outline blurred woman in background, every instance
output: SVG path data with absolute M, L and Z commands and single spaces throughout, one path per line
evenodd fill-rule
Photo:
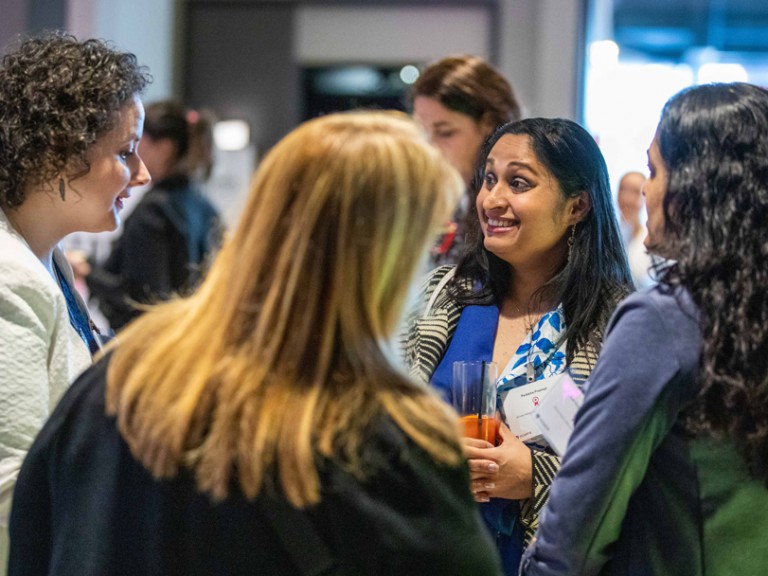
M 632 171 L 624 174 L 620 179 L 617 194 L 617 203 L 619 210 L 622 237 L 626 249 L 631 272 L 635 286 L 639 289 L 651 286 L 654 282 L 650 272 L 653 265 L 652 258 L 644 244 L 647 233 L 645 225 L 641 220 L 641 215 L 644 210 L 644 200 L 642 194 L 642 187 L 645 181 L 645 177 L 642 173 Z
M 98 300 L 99 308 L 116 331 L 142 312 L 136 304 L 150 304 L 190 291 L 197 286 L 207 261 L 220 241 L 221 233 L 219 215 L 209 200 L 201 193 L 200 186 L 210 175 L 213 163 L 212 118 L 209 112 L 188 110 L 178 101 L 162 101 L 147 105 L 142 144 L 142 155 L 154 183 L 127 219 L 123 233 L 116 241 L 108 258 L 102 267 L 92 266 L 81 259 L 73 262 L 77 274 L 84 276 L 91 296 Z
M 475 56 L 451 56 L 435 62 L 423 70 L 413 86 L 412 95 L 412 105 L 414 117 L 426 130 L 431 141 L 460 173 L 467 187 L 468 194 L 432 251 L 432 265 L 456 263 L 464 246 L 467 229 L 466 218 L 474 218 L 470 197 L 469 188 L 478 155 L 482 144 L 498 126 L 520 118 L 521 111 L 510 84 L 497 70 L 484 60 Z
M 116 229 L 123 205 L 133 187 L 149 183 L 149 173 L 137 153 L 145 114 L 140 96 L 150 79 L 133 54 L 119 52 L 99 40 L 80 41 L 69 35 L 52 33 L 22 41 L 19 47 L 4 56 L 0 68 L 0 574 L 5 573 L 9 508 L 18 471 L 33 439 L 71 381 L 91 364 L 91 355 L 99 349 L 98 335 L 85 306 L 74 288 L 72 272 L 58 244 L 66 235 L 78 231 L 98 232 Z
M 113 352 L 76 382 L 39 437 L 23 468 L 12 519 L 11 567 L 15 575 L 196 574 L 321 574 L 334 565 L 342 575 L 499 575 L 498 561 L 468 491 L 469 476 L 451 411 L 429 390 L 405 377 L 389 344 L 414 277 L 440 224 L 449 216 L 464 189 L 461 179 L 406 116 L 363 112 L 326 116 L 303 124 L 268 152 L 254 180 L 242 218 L 196 294 L 160 305 L 124 329 Z

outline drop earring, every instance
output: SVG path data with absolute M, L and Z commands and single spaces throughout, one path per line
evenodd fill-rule
M 570 260 L 572 253 L 575 240 L 576 227 L 575 223 L 571 229 L 571 233 L 567 241 L 568 251 L 568 260 Z
M 65 186 L 65 182 L 63 178 L 60 178 L 59 183 L 59 191 L 62 201 L 66 201 L 65 192 L 66 194 Z

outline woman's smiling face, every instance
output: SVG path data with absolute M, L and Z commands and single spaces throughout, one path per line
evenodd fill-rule
M 70 220 L 70 231 L 102 232 L 116 230 L 120 220 L 119 214 L 123 206 L 123 200 L 130 197 L 130 188 L 146 184 L 150 181 L 150 176 L 138 153 L 139 142 L 143 133 L 144 110 L 140 99 L 135 97 L 122 107 L 118 114 L 118 120 L 115 126 L 96 140 L 87 153 L 87 157 L 90 167 L 87 173 L 68 181 L 65 207 Z
M 548 268 L 559 268 L 567 256 L 567 240 L 570 228 L 578 219 L 573 217 L 573 205 L 578 201 L 578 197 L 566 199 L 555 176 L 540 162 L 531 146 L 529 136 L 508 134 L 501 137 L 492 148 L 486 161 L 482 186 L 477 195 L 476 205 L 481 227 L 485 238 L 484 245 L 491 252 L 514 267 L 544 266 Z

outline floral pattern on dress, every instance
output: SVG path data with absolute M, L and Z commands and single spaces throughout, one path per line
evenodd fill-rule
M 566 368 L 565 358 L 566 342 L 563 337 L 566 327 L 564 312 L 561 304 L 556 309 L 546 313 L 541 317 L 505 367 L 497 384 L 498 391 L 502 392 L 518 386 L 527 383 L 527 365 L 532 364 L 535 375 L 534 380 L 541 380 L 562 373 Z

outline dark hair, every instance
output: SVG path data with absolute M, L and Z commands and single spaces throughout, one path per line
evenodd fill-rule
M 167 100 L 148 104 L 145 108 L 144 134 L 155 140 L 170 139 L 176 147 L 176 164 L 175 171 L 198 180 L 207 180 L 213 168 L 213 125 L 216 119 L 209 110 L 188 110 L 178 100 Z
M 474 200 L 482 185 L 486 160 L 493 146 L 505 135 L 528 135 L 531 147 L 539 161 L 554 175 L 565 198 L 573 198 L 585 190 L 590 197 L 591 207 L 587 215 L 576 227 L 572 252 L 563 268 L 538 291 L 537 298 L 556 300 L 563 305 L 567 326 L 565 336 L 567 362 L 571 362 L 576 350 L 589 344 L 598 352 L 601 347 L 602 333 L 615 307 L 617 298 L 632 291 L 633 286 L 615 215 L 606 164 L 597 144 L 587 131 L 571 120 L 535 118 L 510 123 L 499 128 L 484 145 L 479 158 L 472 187 Z M 508 294 L 511 280 L 510 265 L 486 249 L 474 202 L 471 209 L 475 215 L 468 237 L 467 251 L 457 269 L 457 277 L 479 282 L 486 289 L 478 293 L 461 294 L 461 281 L 454 282 L 457 298 L 466 303 L 500 304 Z
M 430 65 L 422 72 L 413 86 L 412 97 L 419 96 L 434 98 L 449 109 L 466 115 L 477 121 L 489 119 L 494 127 L 521 118 L 520 108 L 509 82 L 493 67 L 481 58 L 474 56 L 454 56 L 442 59 Z
M 26 186 L 44 183 L 54 178 L 73 162 L 83 170 L 78 175 L 86 174 L 89 169 L 85 154 L 96 139 L 113 128 L 117 120 L 118 111 L 136 95 L 140 94 L 151 80 L 146 68 L 138 65 L 135 55 L 116 51 L 104 41 L 93 39 L 82 41 L 61 32 L 52 32 L 23 41 L 17 49 L 4 56 L 0 68 L 0 206 L 12 208 L 24 203 Z
M 665 227 L 664 248 L 675 261 L 662 272 L 661 282 L 668 287 L 684 287 L 699 308 L 702 337 L 700 360 L 701 391 L 694 428 L 724 433 L 731 437 L 745 456 L 753 474 L 768 483 L 768 118 L 768 91 L 743 83 L 702 85 L 682 91 L 669 100 L 663 110 L 656 137 L 662 161 L 668 172 L 667 190 L 664 199 Z

